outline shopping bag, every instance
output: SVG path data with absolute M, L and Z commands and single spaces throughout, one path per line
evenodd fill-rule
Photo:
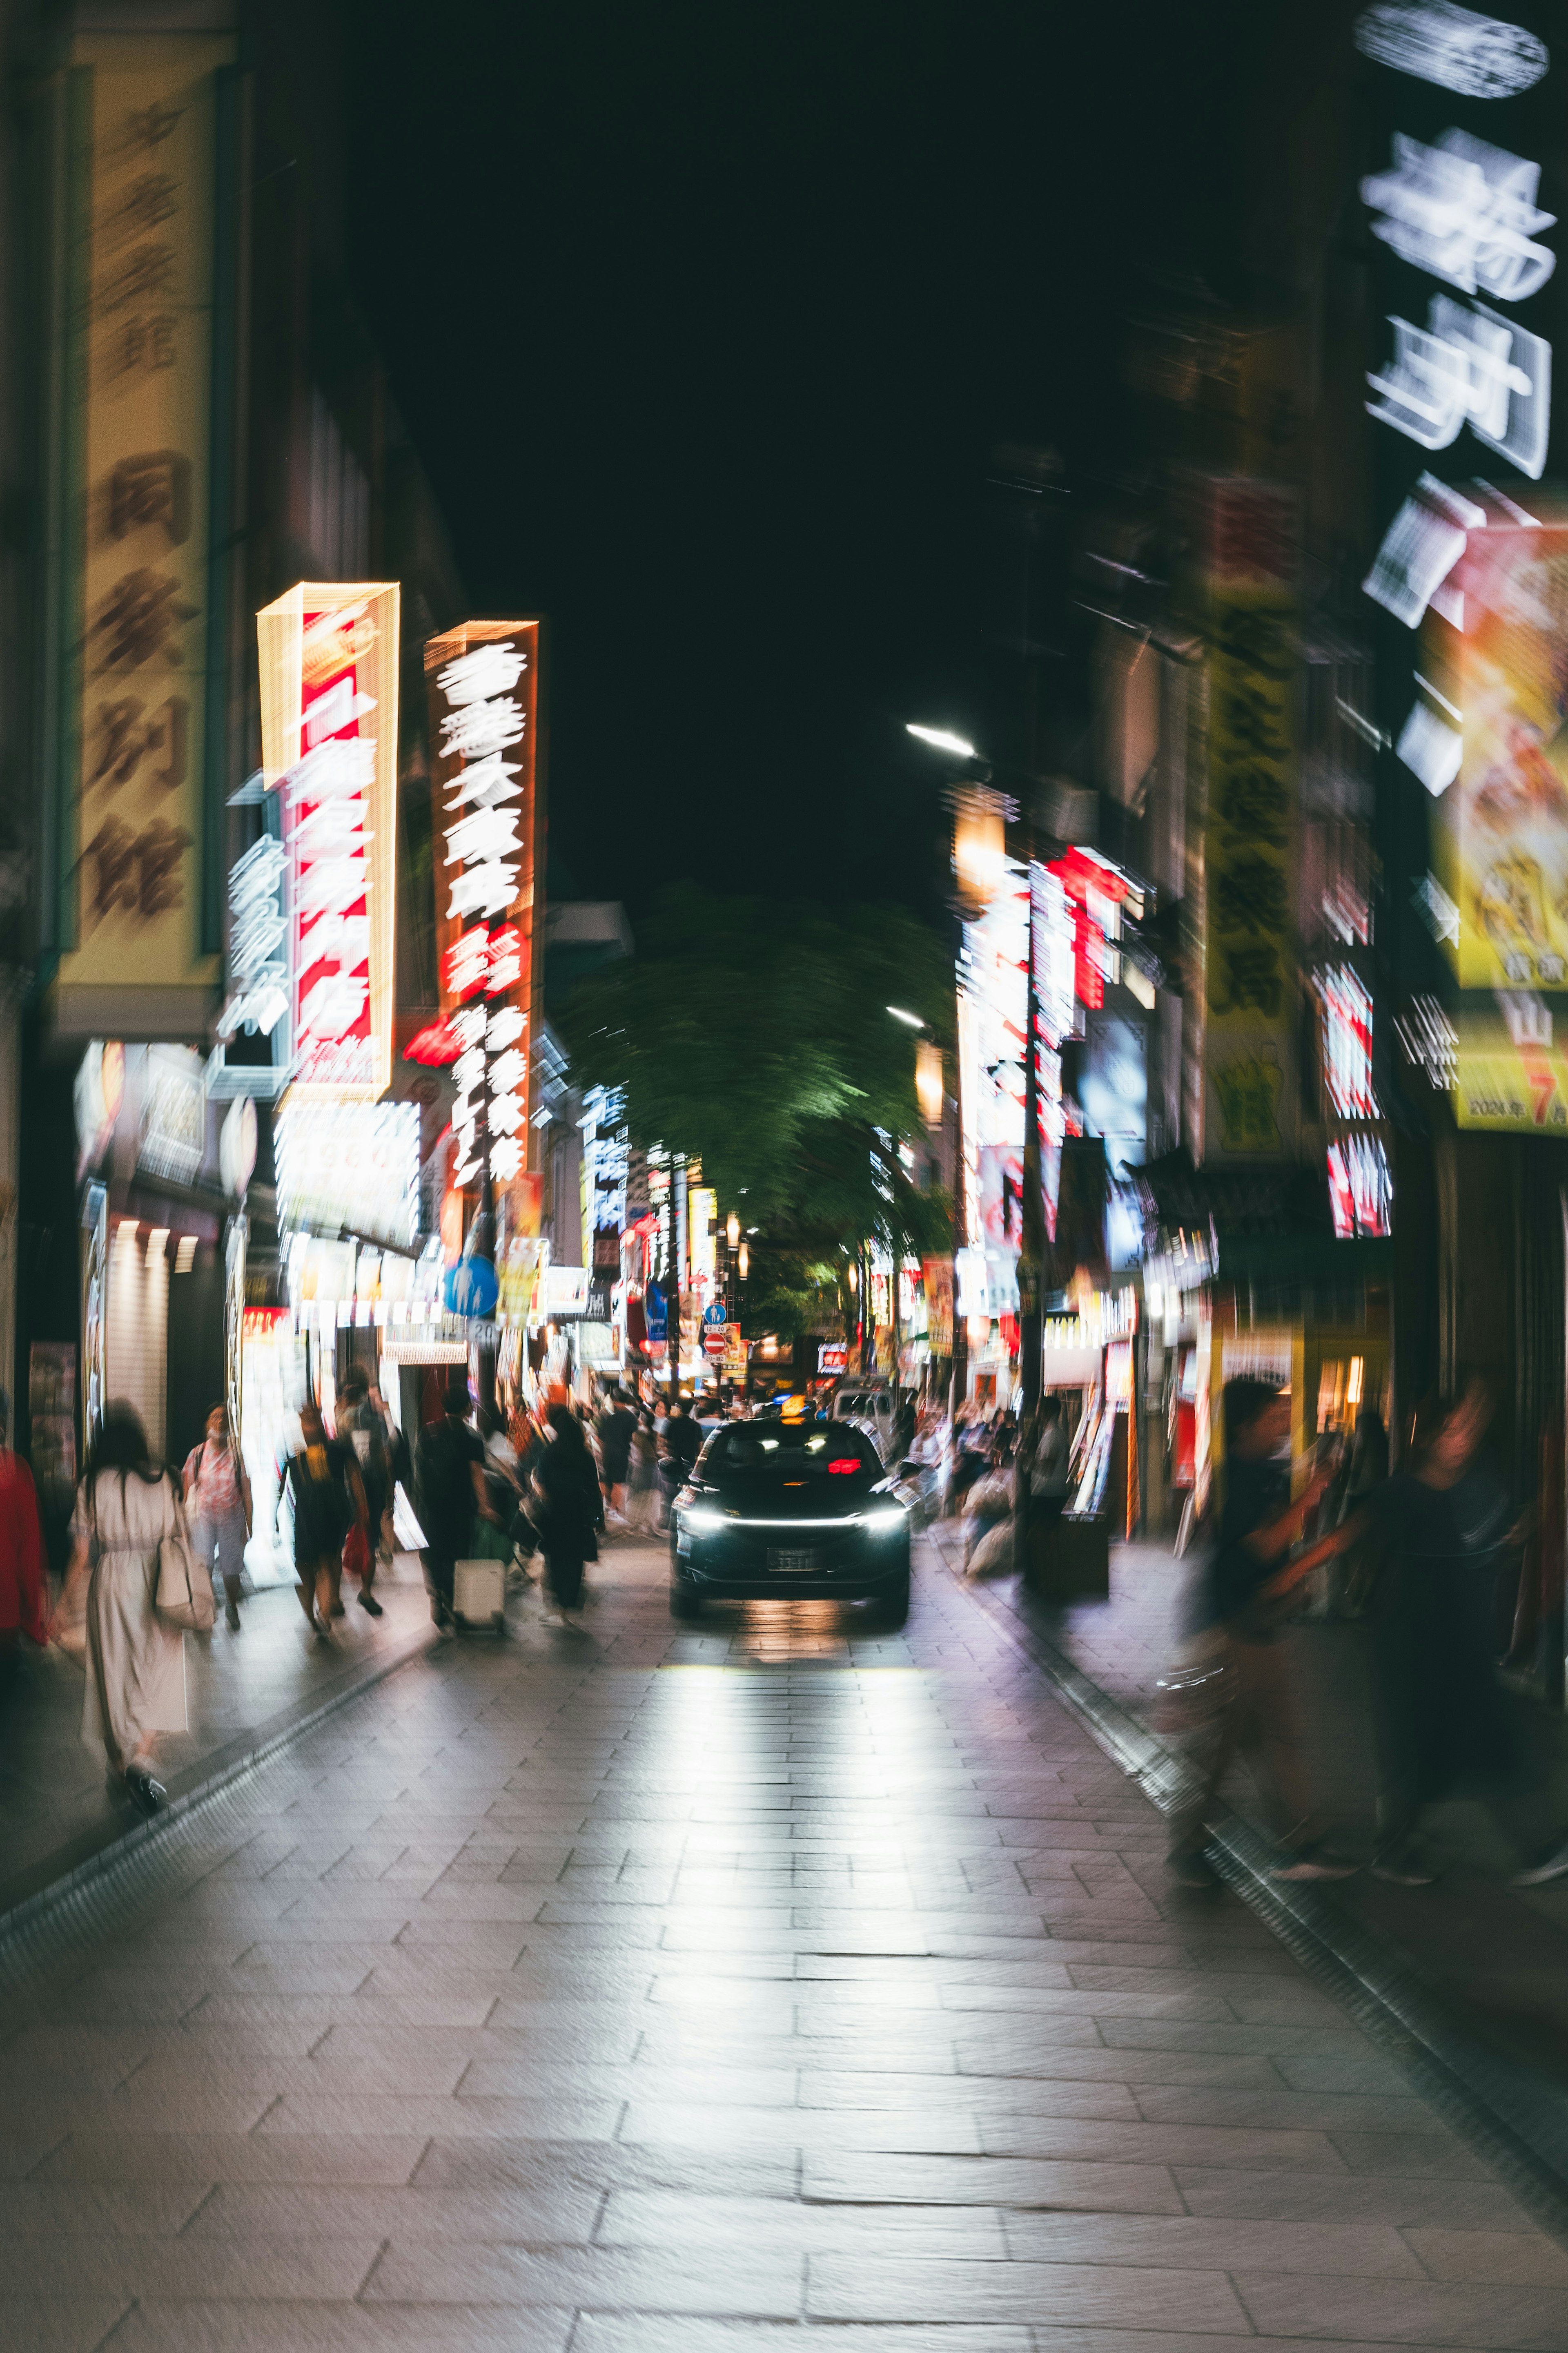
M 210 1631 L 216 1620 L 216 1605 L 211 1577 L 197 1563 L 186 1525 L 184 1510 L 176 1492 L 174 1495 L 175 1527 L 159 1541 L 155 1606 L 159 1615 L 182 1630 Z

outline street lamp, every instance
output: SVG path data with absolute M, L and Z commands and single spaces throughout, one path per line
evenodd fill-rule
M 726 1237 L 729 1249 L 734 1251 L 739 1246 L 741 1236 L 740 1216 L 732 1209 L 728 1216 L 726 1226 Z
M 914 723 L 906 723 L 906 733 L 932 747 L 964 759 L 975 759 L 978 755 L 974 747 L 964 739 L 948 731 L 929 727 Z

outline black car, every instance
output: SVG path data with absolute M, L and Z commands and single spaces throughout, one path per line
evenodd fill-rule
M 674 1503 L 671 1525 L 671 1614 L 681 1620 L 696 1618 L 705 1599 L 877 1599 L 893 1624 L 905 1622 L 910 1601 L 910 1543 L 909 1521 L 870 1440 L 858 1430 L 822 1419 L 766 1416 L 714 1431 Z

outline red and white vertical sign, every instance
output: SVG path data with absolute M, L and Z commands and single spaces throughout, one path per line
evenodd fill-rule
M 297 1092 L 336 1100 L 376 1100 L 390 1085 L 394 977 L 399 593 L 396 584 L 301 584 L 258 615 L 264 774 L 282 797 L 295 1050 L 292 1085 Z

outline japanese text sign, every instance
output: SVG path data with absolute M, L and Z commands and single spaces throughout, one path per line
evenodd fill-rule
M 1294 599 L 1288 584 L 1219 577 L 1211 581 L 1208 803 L 1205 837 L 1207 1071 L 1211 1087 L 1207 1119 L 1209 1148 L 1226 1155 L 1273 1158 L 1288 1149 L 1280 1121 L 1289 1116 L 1285 1082 L 1293 1026 L 1292 871 L 1295 808 L 1294 727 L 1296 640 Z
M 79 87 L 90 92 L 88 117 L 74 127 L 69 166 L 87 233 L 74 253 L 68 301 L 66 366 L 78 389 L 60 428 L 74 438 L 66 466 L 82 491 L 64 518 L 72 618 L 62 687 L 60 779 L 68 842 L 64 955 L 58 977 L 63 1019 L 74 994 L 129 988 L 159 994 L 164 1011 L 147 1025 L 180 1027 L 175 992 L 189 991 L 189 1030 L 203 1028 L 217 965 L 201 953 L 200 864 L 208 663 L 222 657 L 208 627 L 217 85 L 235 47 L 229 38 L 84 35 L 71 52 Z
M 499 1201 L 511 1198 L 511 1223 L 518 1222 L 528 1155 L 534 986 L 538 932 L 535 778 L 539 706 L 539 622 L 471 622 L 426 641 L 425 660 L 437 783 L 437 909 L 442 1006 L 460 1049 L 454 1068 L 455 1187 L 478 1187 L 488 1174 Z
M 374 1101 L 390 1086 L 393 1017 L 398 718 L 399 590 L 396 583 L 301 584 L 258 614 L 264 777 L 281 795 L 283 843 L 288 859 L 289 956 L 295 1045 L 294 1092 L 323 1100 Z

